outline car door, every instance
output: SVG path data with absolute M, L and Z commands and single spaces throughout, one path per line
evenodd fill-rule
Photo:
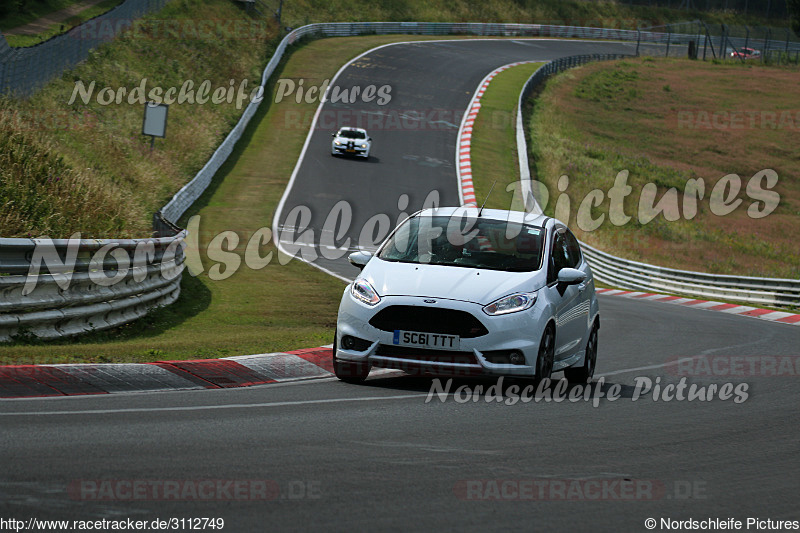
M 570 245 L 567 235 L 567 229 L 562 226 L 557 226 L 551 243 L 550 258 L 548 267 L 547 288 L 549 301 L 553 302 L 554 308 L 554 318 L 556 322 L 555 361 L 562 360 L 574 354 L 584 337 L 582 322 L 586 320 L 582 310 L 582 294 L 586 292 L 580 285 L 566 285 L 558 283 L 557 277 L 559 271 L 563 268 L 575 268 L 576 264 L 576 257 L 570 255 Z
M 569 229 L 565 229 L 564 236 L 566 243 L 571 267 L 580 270 L 586 274 L 586 279 L 581 283 L 577 285 L 578 293 L 578 299 L 573 310 L 575 314 L 576 335 L 579 340 L 578 347 L 583 346 L 585 339 L 588 335 L 593 291 L 593 281 L 590 268 L 583 255 L 578 240 Z

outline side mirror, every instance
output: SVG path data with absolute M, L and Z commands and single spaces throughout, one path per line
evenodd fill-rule
M 587 277 L 586 273 L 580 270 L 572 268 L 562 268 L 558 273 L 557 279 L 560 284 L 569 285 L 573 285 L 581 283 L 585 281 Z
M 336 133 L 331 133 L 332 138 L 333 137 L 336 137 Z
M 368 139 L 369 142 L 372 142 L 372 138 L 370 136 Z
M 351 264 L 362 270 L 367 264 L 373 256 L 371 253 L 365 252 L 354 252 L 348 256 L 348 259 Z

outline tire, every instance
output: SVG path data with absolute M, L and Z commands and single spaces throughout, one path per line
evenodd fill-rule
M 537 356 L 536 367 L 536 373 L 534 377 L 534 385 L 537 389 L 539 385 L 544 379 L 550 379 L 553 371 L 555 347 L 555 331 L 552 324 L 548 324 L 545 329 L 539 347 L 539 352 Z
M 598 328 L 596 322 L 592 327 L 587 343 L 584 364 L 580 367 L 572 367 L 565 369 L 564 373 L 569 382 L 585 384 L 592 379 L 595 370 L 597 353 L 598 339 Z
M 335 333 L 334 340 L 332 358 L 334 373 L 338 379 L 347 383 L 356 384 L 363 383 L 369 374 L 370 368 L 368 364 L 364 363 L 339 361 L 337 357 L 337 336 Z

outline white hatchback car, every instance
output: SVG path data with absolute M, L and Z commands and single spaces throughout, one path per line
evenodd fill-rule
M 331 146 L 331 155 L 346 155 L 359 156 L 368 159 L 371 148 L 372 140 L 364 129 L 351 127 L 342 127 L 337 132 L 332 134 L 333 138 Z
M 599 323 L 599 309 L 591 270 L 574 235 L 560 222 L 552 218 L 519 212 L 462 207 L 424 210 L 413 215 L 399 225 L 373 256 L 359 251 L 350 255 L 350 262 L 363 269 L 358 278 L 345 289 L 339 308 L 332 363 L 337 377 L 348 382 L 363 382 L 372 366 L 441 375 L 501 375 L 533 378 L 536 382 L 550 377 L 552 372 L 563 370 L 570 381 L 585 382 L 592 378 L 596 363 Z

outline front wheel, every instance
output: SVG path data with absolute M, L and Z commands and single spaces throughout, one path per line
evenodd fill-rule
M 536 372 L 534 378 L 534 383 L 537 388 L 544 379 L 550 379 L 553 371 L 555 347 L 555 332 L 552 324 L 548 324 L 542 337 L 540 344 L 536 362 Z
M 356 384 L 362 383 L 368 376 L 370 368 L 367 363 L 340 361 L 337 357 L 337 348 L 338 340 L 336 334 L 334 340 L 332 358 L 334 373 L 338 379 L 347 383 Z
M 587 343 L 585 355 L 584 364 L 580 367 L 575 368 L 573 367 L 565 369 L 564 373 L 569 382 L 584 384 L 591 380 L 595 371 L 597 354 L 598 330 L 596 322 L 592 327 Z

